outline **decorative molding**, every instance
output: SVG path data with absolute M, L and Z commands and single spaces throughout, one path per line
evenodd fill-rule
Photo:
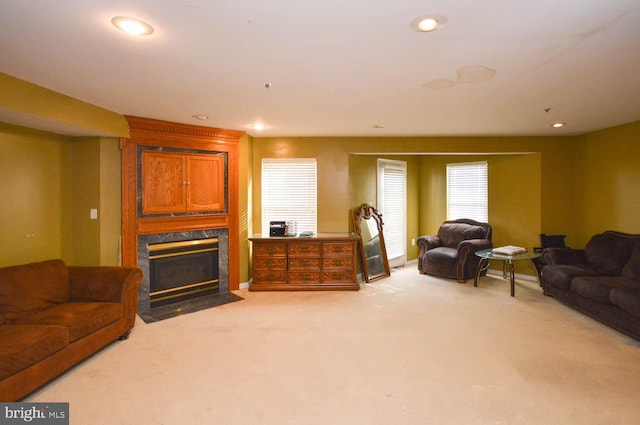
M 244 131 L 223 129 L 211 127 L 197 126 L 150 119 L 130 116 L 125 116 L 129 124 L 130 133 L 132 138 L 135 131 L 143 131 L 147 132 L 168 134 L 175 135 L 181 135 L 191 137 L 198 137 L 218 139 L 237 142 L 245 133 Z

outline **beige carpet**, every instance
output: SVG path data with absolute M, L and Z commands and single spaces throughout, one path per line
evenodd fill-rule
M 563 424 L 640 424 L 640 344 L 611 330 L 542 295 L 536 282 L 517 282 L 515 299 L 509 296 L 508 282 L 496 277 L 481 278 L 480 287 L 419 275 L 414 265 L 391 273 L 393 277 L 363 286 L 358 292 L 237 292 L 246 300 L 150 324 L 138 321 L 129 341 L 117 342 L 31 396 L 27 401 L 69 401 L 72 425 L 221 424 L 327 425 L 332 424 Z

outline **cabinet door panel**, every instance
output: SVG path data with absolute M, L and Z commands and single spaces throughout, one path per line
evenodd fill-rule
M 203 211 L 221 211 L 225 209 L 225 201 L 224 190 L 225 186 L 224 175 L 224 155 L 188 155 L 186 158 L 187 162 L 188 188 L 187 196 L 188 210 L 196 212 Z
M 186 200 L 184 191 L 185 175 L 183 156 L 172 153 L 144 151 L 142 155 L 142 214 L 157 214 L 175 212 L 182 212 L 186 211 Z

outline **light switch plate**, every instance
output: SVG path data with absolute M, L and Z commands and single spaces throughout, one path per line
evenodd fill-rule
M 90 219 L 97 220 L 98 216 L 98 210 L 96 209 L 90 209 Z

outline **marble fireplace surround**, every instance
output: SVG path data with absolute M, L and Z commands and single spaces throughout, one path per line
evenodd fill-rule
M 142 269 L 144 276 L 139 288 L 138 298 L 139 312 L 143 315 L 151 311 L 150 301 L 149 260 L 149 244 L 183 241 L 218 237 L 219 296 L 229 293 L 229 246 L 228 229 L 224 228 L 222 229 L 215 229 L 144 235 L 138 235 L 138 266 Z M 199 299 L 195 298 L 193 300 L 181 301 L 181 308 L 185 308 L 185 303 L 190 303 L 197 304 Z

